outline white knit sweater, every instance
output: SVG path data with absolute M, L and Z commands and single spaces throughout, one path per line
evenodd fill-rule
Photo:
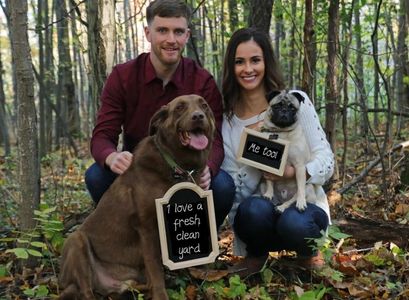
M 320 187 L 316 189 L 317 195 L 317 200 L 316 205 L 323 209 L 327 214 L 330 220 L 329 205 L 324 191 L 321 186 L 332 176 L 334 168 L 334 156 L 320 123 L 318 116 L 310 99 L 304 92 L 296 90 L 304 96 L 305 100 L 300 107 L 298 118 L 311 151 L 312 157 L 311 161 L 307 163 L 306 168 L 309 175 L 308 183 L 314 184 Z M 264 119 L 265 111 L 261 114 L 245 120 L 240 119 L 234 115 L 230 121 L 224 115 L 222 127 L 222 132 L 224 144 L 225 157 L 223 162 L 221 168 L 231 175 L 236 186 L 236 192 L 233 206 L 229 214 L 229 222 L 232 224 L 239 205 L 243 200 L 253 195 L 259 195 L 258 186 L 263 172 L 259 170 L 241 163 L 237 161 L 237 153 L 243 128 L 256 123 Z M 235 255 L 246 255 L 245 246 L 236 236 L 233 250 Z

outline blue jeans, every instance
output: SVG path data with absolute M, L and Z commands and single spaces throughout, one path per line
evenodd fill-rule
M 296 251 L 299 256 L 309 256 L 314 255 L 314 251 L 311 246 L 312 242 L 307 239 L 321 237 L 321 230 L 326 230 L 329 222 L 328 217 L 324 210 L 313 204 L 308 203 L 305 211 L 301 212 L 293 205 L 286 209 L 282 214 L 276 211 L 274 205 L 269 201 L 261 197 L 257 197 L 253 196 L 248 198 L 239 205 L 237 213 L 234 220 L 234 229 L 239 238 L 247 245 L 247 251 L 249 256 L 261 256 L 266 254 L 270 251 L 291 250 Z
M 232 177 L 222 170 L 221 169 L 218 174 L 212 179 L 210 188 L 213 192 L 215 214 L 217 229 L 221 225 L 229 212 L 232 206 L 235 193 L 235 187 Z M 105 192 L 119 175 L 116 174 L 108 169 L 100 167 L 96 162 L 85 171 L 85 180 L 86 186 L 95 204 L 97 204 Z

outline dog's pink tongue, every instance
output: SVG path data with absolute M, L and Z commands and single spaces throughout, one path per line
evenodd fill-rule
M 204 134 L 200 134 L 190 133 L 190 139 L 189 146 L 194 149 L 198 150 L 202 150 L 206 148 L 208 144 L 208 139 Z

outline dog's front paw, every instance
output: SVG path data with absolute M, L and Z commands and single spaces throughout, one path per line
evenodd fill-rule
M 286 203 L 284 203 L 280 205 L 275 208 L 277 212 L 282 213 L 290 206 Z
M 296 208 L 300 211 L 304 211 L 306 209 L 307 205 L 306 200 L 304 199 L 297 199 L 296 204 Z
M 265 193 L 267 194 L 262 195 L 262 198 L 267 199 L 265 200 L 273 201 L 273 195 L 269 194 Z

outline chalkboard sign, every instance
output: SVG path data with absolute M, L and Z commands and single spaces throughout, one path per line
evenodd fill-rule
M 212 191 L 205 191 L 195 184 L 188 182 L 182 182 L 171 187 L 166 193 L 163 198 L 156 199 L 156 208 L 159 230 L 163 264 L 172 270 L 182 268 L 214 262 L 219 253 L 217 239 L 217 234 L 212 193 Z
M 288 154 L 288 141 L 282 139 L 278 139 L 276 134 L 261 132 L 247 128 L 244 128 L 241 138 L 237 156 L 239 161 L 243 163 L 257 168 L 277 175 L 282 176 L 284 172 Z

